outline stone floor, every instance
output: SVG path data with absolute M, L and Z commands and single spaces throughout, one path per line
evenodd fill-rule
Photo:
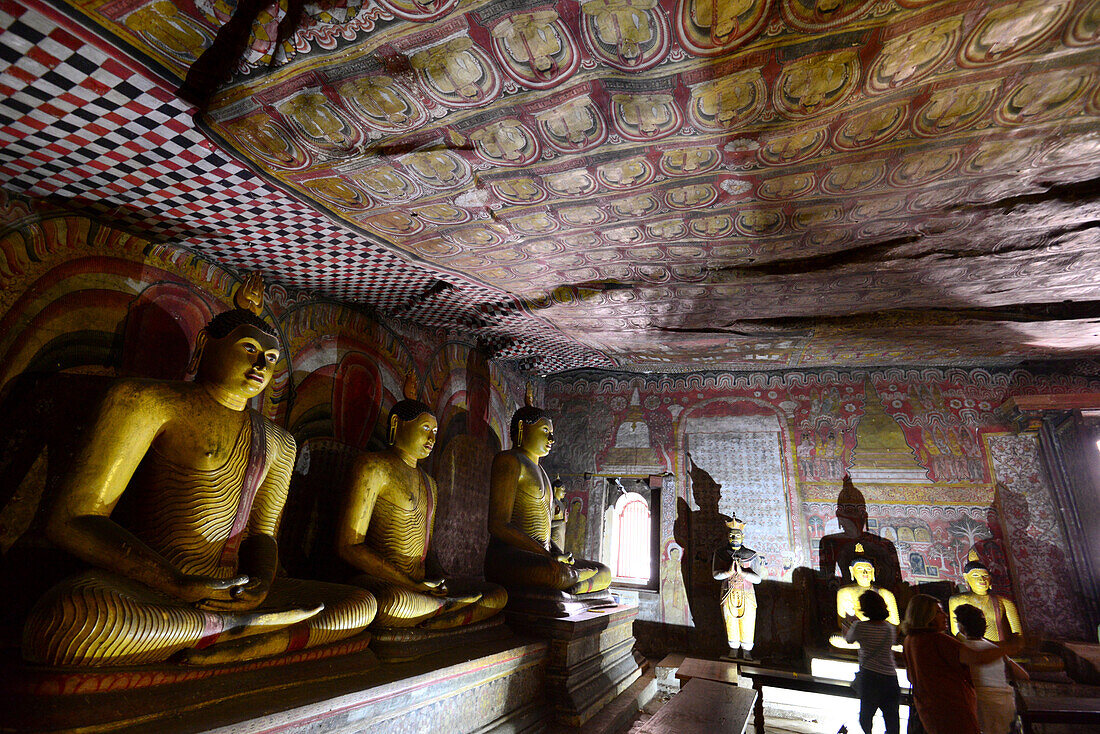
M 861 730 L 858 723 L 858 700 L 840 697 L 767 688 L 765 702 L 765 732 L 757 732 L 751 721 L 746 729 L 746 734 L 838 734 L 845 725 L 849 734 L 859 734 Z M 636 732 L 678 691 L 678 682 L 675 678 L 675 668 L 671 667 L 677 661 L 666 658 L 661 661 L 651 661 L 655 669 L 659 686 L 654 696 L 639 712 L 632 723 L 629 732 Z M 876 717 L 873 734 L 882 734 L 885 730 L 881 717 Z M 901 717 L 901 730 L 905 732 L 908 713 L 907 706 L 900 709 Z

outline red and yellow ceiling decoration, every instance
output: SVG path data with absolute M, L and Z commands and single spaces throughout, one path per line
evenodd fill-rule
M 1095 0 L 946 1 L 894 0 L 582 0 L 578 1 L 332 0 L 290 4 L 285 0 L 260 12 L 233 80 L 214 95 L 200 122 L 213 140 L 267 178 L 365 237 L 429 266 L 507 295 L 505 307 L 545 320 L 616 364 L 642 369 L 795 367 L 837 364 L 980 363 L 1100 353 L 1100 310 L 1049 305 L 1100 302 L 1096 185 L 1100 164 L 1100 3 Z M 167 77 L 180 82 L 236 8 L 224 0 L 91 0 L 67 9 L 107 30 Z M 294 32 L 280 44 L 279 22 Z

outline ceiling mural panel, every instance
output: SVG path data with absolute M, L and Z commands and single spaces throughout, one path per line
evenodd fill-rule
M 953 1 L 883 0 L 666 0 L 472 1 L 336 0 L 317 4 L 280 0 L 251 18 L 243 53 L 221 61 L 235 72 L 207 101 L 197 123 L 216 145 L 281 190 L 339 224 L 360 241 L 444 277 L 482 311 L 512 319 L 500 335 L 521 344 L 531 331 L 558 333 L 558 342 L 542 337 L 536 370 L 613 366 L 649 370 L 903 364 L 986 364 L 1100 353 L 1100 231 L 1100 2 L 1084 0 Z M 232 0 L 52 0 L 55 7 L 103 33 L 171 84 L 180 84 L 237 12 Z M 430 296 L 410 317 L 431 320 Z

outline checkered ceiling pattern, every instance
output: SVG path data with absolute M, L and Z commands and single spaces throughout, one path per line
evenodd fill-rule
M 608 366 L 608 359 L 526 312 L 513 297 L 405 259 L 285 194 L 221 152 L 195 128 L 188 106 L 177 99 L 167 83 L 150 77 L 133 62 L 88 36 L 80 36 L 48 9 L 0 0 L 0 186 L 12 193 L 51 200 L 162 241 L 176 243 L 219 262 L 243 269 L 262 269 L 274 282 L 369 306 L 379 312 L 424 326 L 460 329 L 479 338 L 496 358 L 518 360 L 521 366 L 543 374 L 583 366 Z

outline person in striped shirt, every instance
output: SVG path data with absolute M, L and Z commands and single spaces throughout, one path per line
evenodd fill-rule
M 859 667 L 855 686 L 860 698 L 859 723 L 865 734 L 871 734 L 873 717 L 877 711 L 881 711 L 887 734 L 899 734 L 899 700 L 900 692 L 892 647 L 896 640 L 896 629 L 887 619 L 889 612 L 885 601 L 876 591 L 868 590 L 859 596 L 860 611 L 867 621 L 863 621 L 851 616 L 845 618 L 844 638 L 847 642 L 859 645 L 858 659 Z

